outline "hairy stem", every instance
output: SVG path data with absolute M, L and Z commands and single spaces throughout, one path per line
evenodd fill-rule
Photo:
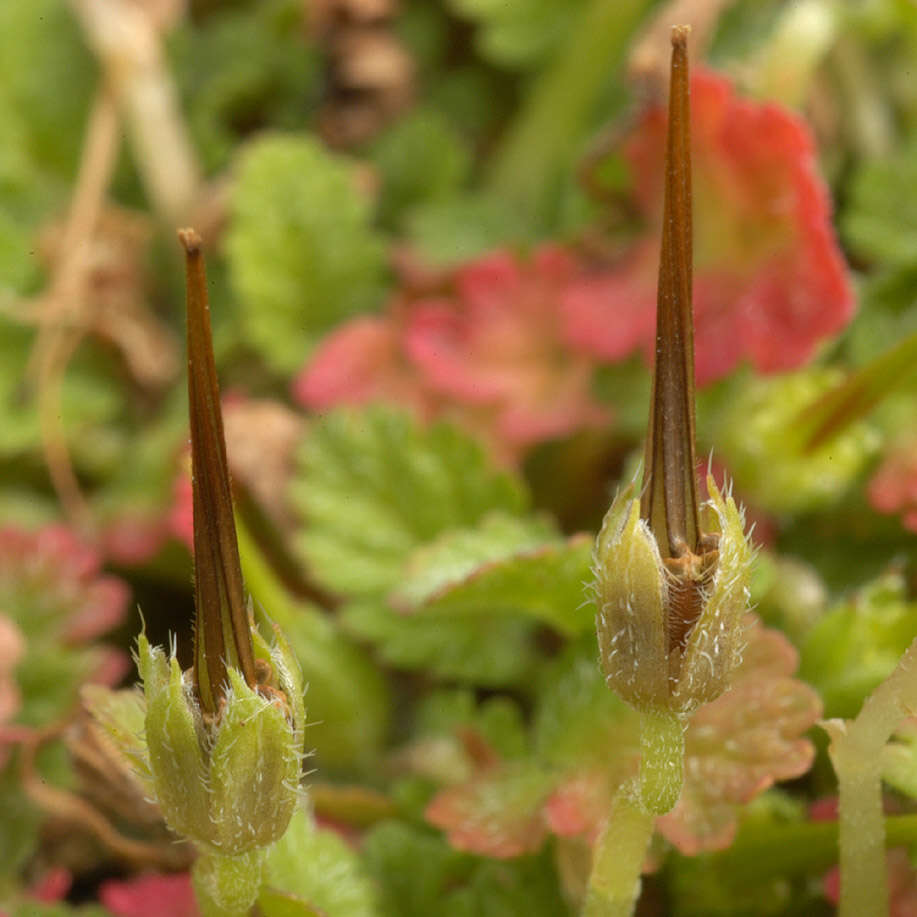
M 658 815 L 664 814 L 673 808 L 681 795 L 684 777 L 685 731 L 686 725 L 682 717 L 669 711 L 641 712 L 640 721 L 641 760 L 639 783 L 640 802 L 648 812 Z
M 609 816 L 594 850 L 593 861 L 582 917 L 631 917 L 640 892 L 642 867 L 653 831 L 655 816 L 648 812 L 638 799 L 638 789 L 632 782 L 623 786 L 614 800 Z
M 192 877 L 195 894 L 202 917 L 246 917 L 256 900 L 260 889 L 266 849 L 260 848 L 238 856 L 225 856 L 209 851 L 203 851 L 193 866 Z
M 866 699 L 858 716 L 852 721 L 831 720 L 823 724 L 831 739 L 829 753 L 837 775 L 840 801 L 839 828 L 841 883 L 840 917 L 884 917 L 888 912 L 888 895 L 885 864 L 885 823 L 882 810 L 881 785 L 881 762 L 883 749 L 900 722 L 917 708 L 917 639 L 902 657 L 893 673 Z

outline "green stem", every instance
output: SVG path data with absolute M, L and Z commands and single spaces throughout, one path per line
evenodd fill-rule
M 558 179 L 567 170 L 583 139 L 592 112 L 604 85 L 617 69 L 633 30 L 646 7 L 646 0 L 592 0 L 584 8 L 580 19 L 553 63 L 535 84 L 524 107 L 494 156 L 487 180 L 490 189 L 528 217 L 543 220 L 556 192 Z
M 261 885 L 266 848 L 259 848 L 238 856 L 225 856 L 209 851 L 203 851 L 193 866 L 192 877 L 195 894 L 202 917 L 246 917 L 257 898 Z
M 684 736 L 686 725 L 683 718 L 668 711 L 641 712 L 640 723 L 641 760 L 639 783 L 640 802 L 648 812 L 657 815 L 665 814 L 675 806 L 681 794 L 684 777 Z
M 640 892 L 642 867 L 653 832 L 655 816 L 649 813 L 639 801 L 637 787 L 631 783 L 623 786 L 615 799 L 607 821 L 596 846 L 582 917 L 631 917 Z
M 881 780 L 882 751 L 896 728 L 917 704 L 917 639 L 902 657 L 893 673 L 866 699 L 858 716 L 852 721 L 833 720 L 822 724 L 832 739 L 829 751 L 838 779 L 840 806 L 839 814 L 841 885 L 840 917 L 884 917 L 888 912 L 888 894 L 885 864 L 885 824 L 882 813 Z

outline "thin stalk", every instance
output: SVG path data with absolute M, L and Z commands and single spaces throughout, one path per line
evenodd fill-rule
M 831 738 L 829 753 L 837 775 L 839 790 L 839 826 L 841 881 L 840 917 L 885 917 L 888 912 L 888 894 L 885 863 L 885 822 L 882 811 L 881 778 L 882 751 L 896 728 L 917 706 L 917 639 L 903 655 L 894 671 L 866 700 L 858 716 L 852 721 L 832 720 L 822 724 Z
M 684 778 L 685 732 L 687 724 L 684 717 L 670 711 L 663 710 L 651 712 L 645 711 L 640 712 L 640 741 L 642 754 L 639 777 L 640 802 L 647 811 L 657 815 L 666 814 L 676 805 L 681 794 Z
M 582 917 L 630 917 L 641 889 L 641 873 L 648 846 L 653 834 L 655 816 L 647 811 L 639 801 L 637 787 L 631 783 L 622 787 L 613 803 L 611 811 L 594 850 L 593 866 L 589 881 Z
M 261 887 L 264 864 L 267 852 L 265 848 L 258 848 L 237 856 L 226 856 L 210 851 L 202 851 L 192 869 L 192 878 L 197 904 L 203 917 L 247 917 L 256 900 Z

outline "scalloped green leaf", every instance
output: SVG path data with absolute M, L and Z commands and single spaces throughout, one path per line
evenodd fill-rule
M 317 828 L 312 816 L 301 806 L 294 814 L 288 829 L 281 839 L 270 848 L 265 865 L 265 886 L 283 891 L 284 895 L 269 891 L 258 899 L 266 917 L 290 917 L 294 915 L 327 914 L 336 917 L 376 917 L 375 891 L 357 855 L 337 833 Z
M 519 477 L 495 467 L 475 441 L 449 424 L 439 423 L 425 428 L 404 414 L 379 407 L 360 411 L 342 410 L 331 412 L 312 428 L 299 455 L 299 468 L 291 488 L 291 501 L 306 522 L 295 543 L 315 579 L 328 589 L 350 597 L 380 597 L 401 583 L 407 562 L 415 549 L 450 529 L 474 526 L 493 510 L 516 516 L 527 510 L 528 498 Z
M 888 574 L 873 582 L 851 600 L 842 603 L 831 610 L 812 627 L 801 651 L 800 677 L 814 686 L 823 698 L 826 717 L 853 717 L 858 713 L 864 699 L 892 672 L 906 648 L 917 635 L 917 609 L 914 602 L 907 602 L 904 579 L 898 574 Z
M 545 854 L 499 863 L 452 850 L 440 835 L 404 822 L 392 820 L 380 824 L 367 834 L 363 847 L 363 858 L 380 891 L 380 917 L 495 917 L 559 917 L 573 913 L 561 893 L 557 874 L 550 856 Z
M 390 602 L 401 611 L 412 612 L 433 602 L 489 565 L 510 559 L 521 553 L 530 552 L 549 544 L 555 544 L 560 540 L 555 526 L 548 518 L 508 516 L 502 513 L 491 513 L 475 528 L 451 530 L 413 553 L 406 564 L 404 580 L 391 595 Z
M 371 203 L 358 189 L 354 173 L 344 160 L 327 151 L 312 136 L 295 134 L 265 136 L 250 144 L 241 158 L 231 200 L 232 219 L 225 245 L 232 285 L 240 304 L 240 319 L 248 340 L 276 372 L 292 372 L 304 363 L 321 334 L 345 317 L 379 306 L 385 289 L 385 251 L 382 239 L 371 227 Z
M 512 553 L 487 559 L 483 548 L 492 546 L 487 539 L 504 526 L 502 520 L 490 518 L 480 529 L 450 533 L 430 547 L 415 554 L 408 566 L 408 578 L 392 596 L 392 605 L 415 616 L 465 617 L 477 614 L 490 618 L 499 615 L 524 615 L 548 624 L 567 636 L 589 631 L 593 625 L 593 607 L 585 597 L 590 575 L 592 538 L 578 535 L 564 541 L 554 537 L 547 541 L 537 525 L 527 534 L 534 537 L 530 546 L 523 538 Z M 475 554 L 482 560 L 474 564 Z
M 529 618 L 521 615 L 485 616 L 476 611 L 460 615 L 406 615 L 397 613 L 382 602 L 355 602 L 341 609 L 342 624 L 352 634 L 372 643 L 382 659 L 393 666 L 410 670 L 425 670 L 431 675 L 445 679 L 455 679 L 493 687 L 517 683 L 529 676 L 538 658 L 534 626 Z

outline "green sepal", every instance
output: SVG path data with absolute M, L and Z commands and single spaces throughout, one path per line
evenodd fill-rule
M 250 688 L 237 670 L 228 668 L 230 690 L 210 755 L 210 769 L 212 837 L 209 842 L 225 854 L 237 855 L 277 840 L 287 828 L 298 798 L 302 745 L 281 707 Z
M 196 839 L 206 839 L 212 832 L 209 810 L 209 797 L 206 761 L 196 721 L 201 717 L 175 657 L 167 660 L 161 647 L 151 647 L 143 632 L 138 639 L 138 664 L 143 682 L 147 706 L 145 728 L 153 786 L 158 803 L 167 823 L 175 832 Z
M 725 498 L 709 474 L 706 485 L 710 496 L 707 506 L 710 519 L 705 531 L 719 531 L 718 556 L 713 581 L 705 598 L 701 614 L 691 631 L 683 656 L 678 680 L 672 691 L 672 708 L 684 712 L 689 712 L 717 698 L 726 690 L 732 673 L 740 661 L 745 639 L 742 619 L 748 608 L 754 550 L 745 532 L 744 516 L 729 492 Z
M 593 563 L 596 580 L 596 621 L 601 665 L 608 684 L 637 709 L 655 709 L 667 706 L 669 697 L 668 661 L 666 649 L 665 613 L 665 576 L 658 546 L 645 521 L 640 518 L 640 504 L 627 490 L 616 497 L 607 513 L 596 542 Z

